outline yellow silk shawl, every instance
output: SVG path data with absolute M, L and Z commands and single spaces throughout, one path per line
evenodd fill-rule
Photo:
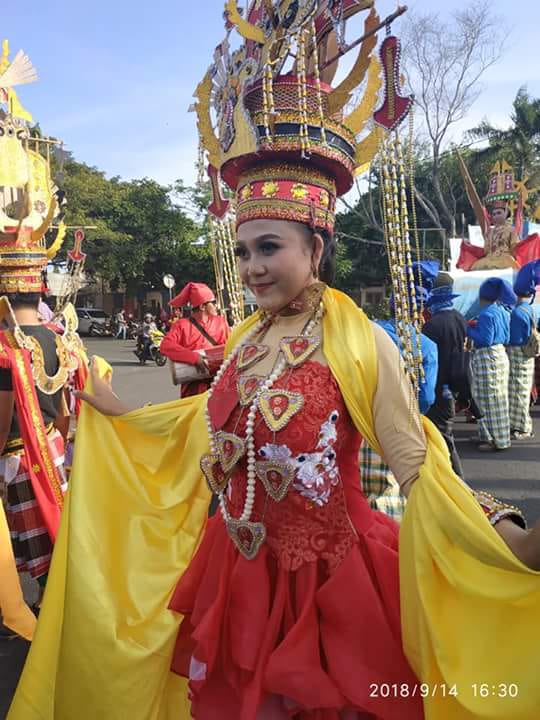
M 180 618 L 166 609 L 172 591 L 201 539 L 210 497 L 199 468 L 199 458 L 209 449 L 204 417 L 205 395 L 139 410 L 117 418 L 103 417 L 86 405 L 82 413 L 69 492 L 37 632 L 8 720 L 176 720 L 189 717 L 184 683 L 168 671 Z M 424 704 L 426 720 L 522 720 L 537 717 L 540 706 L 538 671 L 540 652 L 540 576 L 521 565 L 490 525 L 469 491 L 452 472 L 444 439 L 426 419 L 427 453 L 411 494 L 400 534 L 400 577 L 404 648 L 410 663 L 429 692 Z M 376 351 L 371 323 L 347 296 L 330 289 L 324 294 L 324 354 L 339 385 L 354 424 L 375 450 L 380 452 L 372 415 L 372 399 L 378 382 Z M 256 322 L 256 316 L 249 319 L 232 335 L 231 346 Z M 518 698 L 499 697 L 512 682 L 517 685 Z

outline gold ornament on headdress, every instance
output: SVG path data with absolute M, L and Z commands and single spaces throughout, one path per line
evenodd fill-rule
M 237 192 L 237 222 L 270 217 L 300 222 L 332 232 L 336 197 L 350 189 L 354 175 L 367 169 L 381 147 L 381 175 L 384 188 L 385 228 L 397 309 L 398 331 L 406 362 L 416 388 L 422 377 L 420 349 L 412 335 L 421 322 L 415 298 L 407 192 L 407 175 L 412 176 L 396 128 L 408 113 L 413 99 L 401 95 L 398 69 L 399 40 L 388 36 L 376 55 L 377 33 L 406 10 L 401 6 L 381 23 L 372 0 L 251 0 L 244 14 L 239 13 L 235 0 L 226 0 L 226 39 L 215 49 L 214 62 L 197 89 L 195 106 L 201 140 L 215 178 L 221 174 L 225 182 Z M 230 283 L 234 294 L 236 262 L 226 249 L 233 244 L 234 221 L 231 208 L 221 214 L 222 202 L 213 200 L 220 219 L 211 223 L 216 274 L 222 284 Z M 368 10 L 362 37 L 347 45 L 344 25 L 353 15 Z M 356 47 L 358 55 L 343 80 L 334 87 L 329 87 L 342 56 Z M 374 113 L 383 85 L 385 97 L 382 107 Z M 239 48 L 231 50 L 236 30 Z M 412 205 L 413 219 L 416 234 L 416 214 Z M 218 259 L 221 246 L 225 255 Z
M 46 247 L 45 236 L 58 212 L 58 207 L 50 169 L 50 148 L 58 142 L 42 137 L 31 137 L 28 125 L 32 118 L 20 103 L 13 88 L 17 85 L 33 82 L 37 79 L 37 74 L 28 57 L 20 50 L 10 64 L 8 41 L 3 41 L 0 65 L 0 107 L 0 126 L 2 130 L 0 140 L 0 292 L 35 292 L 41 289 L 40 272 L 60 248 L 65 231 L 61 222 L 51 248 Z
M 382 25 L 375 10 L 371 9 L 364 26 L 365 40 L 352 43 L 359 46 L 358 56 L 350 71 L 338 86 L 322 97 L 322 83 L 329 74 L 333 76 L 340 55 L 350 48 L 341 43 L 340 54 L 329 63 L 330 56 L 335 52 L 336 28 L 352 16 L 373 7 L 374 0 L 339 1 L 331 7 L 326 0 L 252 0 L 246 12 L 241 16 L 235 0 L 226 0 L 227 38 L 216 48 L 213 64 L 197 88 L 193 108 L 197 114 L 201 142 L 207 153 L 210 164 L 219 169 L 228 161 L 257 152 L 263 143 L 270 147 L 275 139 L 274 125 L 283 108 L 276 110 L 275 81 L 285 73 L 293 71 L 296 98 L 290 97 L 290 112 L 296 115 L 300 128 L 299 138 L 303 152 L 309 154 L 313 139 L 308 129 L 318 119 L 321 143 L 326 144 L 327 125 L 330 121 L 341 122 L 344 130 L 356 137 L 366 132 L 382 84 L 380 63 L 375 54 L 376 32 Z M 258 131 L 243 98 L 257 83 L 261 83 L 262 134 Z M 359 164 L 364 167 L 376 154 L 381 132 L 376 130 L 360 143 Z M 307 77 L 315 81 L 315 101 L 312 107 L 307 88 Z M 368 77 L 364 93 L 351 104 L 353 91 Z M 240 35 L 240 47 L 233 52 L 231 46 L 233 29 Z M 295 59 L 290 71 L 285 66 L 289 58 Z
M 385 236 L 394 298 L 396 331 L 405 366 L 413 386 L 415 403 L 411 405 L 411 412 L 416 408 L 420 384 L 425 380 L 420 339 L 423 320 L 422 314 L 423 306 L 418 302 L 412 263 L 412 256 L 408 206 L 409 200 L 412 208 L 417 257 L 420 259 L 419 246 L 416 224 L 413 179 L 410 165 L 406 170 L 404 154 L 399 132 L 396 128 L 380 145 L 380 169 L 382 180 L 381 189 Z M 412 148 L 413 123 L 411 119 L 408 143 Z M 409 187 L 406 175 L 407 169 L 409 176 Z
M 233 322 L 236 325 L 244 320 L 244 297 L 242 284 L 238 270 L 237 259 L 235 255 L 235 227 L 234 218 L 230 216 L 222 220 L 210 216 L 210 235 L 212 255 L 216 282 L 216 293 L 220 307 L 224 308 L 228 302 Z

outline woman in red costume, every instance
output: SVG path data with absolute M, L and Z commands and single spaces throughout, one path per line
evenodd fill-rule
M 484 494 L 477 497 L 451 470 L 447 446 L 431 422 L 419 418 L 397 347 L 346 295 L 331 289 L 335 249 L 333 234 L 336 197 L 350 189 L 361 153 L 353 131 L 336 119 L 355 84 L 336 98 L 320 76 L 306 77 L 306 53 L 332 25 L 327 3 L 255 3 L 243 19 L 232 2 L 228 6 L 227 23 L 239 23 L 246 46 L 209 73 L 198 89 L 200 126 L 207 129 L 212 82 L 228 82 L 214 98 L 227 100 L 208 151 L 236 196 L 237 254 L 242 278 L 258 299 L 259 311 L 234 330 L 209 393 L 130 413 L 95 370 L 78 438 L 70 503 L 38 633 L 8 720 L 181 719 L 210 720 L 510 720 L 534 716 L 540 703 L 537 672 L 540 631 L 530 619 L 540 608 L 540 524 L 527 534 L 520 512 Z M 358 480 L 358 449 L 362 436 L 388 464 L 409 501 L 400 531 L 394 521 L 369 507 Z M 283 42 L 297 32 L 297 75 L 278 73 Z M 208 520 L 203 477 L 219 499 L 221 512 Z M 181 705 L 178 676 L 168 673 L 170 667 L 189 682 L 191 708 Z M 488 638 L 502 625 L 506 644 L 497 652 L 486 652 Z M 256 58 L 267 50 L 275 59 L 260 71 Z M 98 437 L 104 450 L 97 459 L 93 450 Z M 215 54 L 229 52 L 224 42 Z
M 171 665 L 174 671 L 189 678 L 192 717 L 198 720 L 422 720 L 426 680 L 420 685 L 404 653 L 401 632 L 397 524 L 385 515 L 371 509 L 359 486 L 357 459 L 361 437 L 350 416 L 348 399 L 333 373 L 325 349 L 325 308 L 346 299 L 325 285 L 332 280 L 335 246 L 331 236 L 333 217 L 326 213 L 324 224 L 311 226 L 309 204 L 296 205 L 296 221 L 279 219 L 281 202 L 265 204 L 264 219 L 253 218 L 253 207 L 239 203 L 237 249 L 242 279 L 255 294 L 261 311 L 239 342 L 233 337 L 232 350 L 213 383 L 207 406 L 210 451 L 201 458 L 201 467 L 213 491 L 219 494 L 222 511 L 208 521 L 202 543 L 175 591 L 169 606 L 183 616 Z M 398 349 L 381 329 L 372 324 L 380 380 L 372 401 L 373 423 L 384 456 L 406 495 L 417 481 L 426 452 L 426 439 L 417 416 L 410 417 L 410 387 L 399 367 Z M 537 529 L 530 536 L 520 529 L 525 524 L 518 510 L 480 494 L 478 500 L 489 520 L 525 563 L 540 566 Z M 102 412 L 116 416 L 128 411 L 96 377 L 95 396 L 84 396 Z M 287 178 L 296 172 L 306 180 L 307 166 L 288 167 Z M 449 686 L 439 693 L 460 692 Z

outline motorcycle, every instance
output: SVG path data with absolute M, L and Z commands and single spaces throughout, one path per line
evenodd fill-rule
M 108 321 L 104 323 L 92 322 L 89 327 L 88 333 L 90 337 L 103 337 L 112 335 L 112 331 L 110 322 Z
M 127 322 L 127 339 L 132 340 L 136 339 L 138 334 L 139 324 L 132 319 L 130 317 Z
M 159 330 L 155 330 L 150 333 L 149 343 L 146 358 L 144 354 L 144 340 L 143 336 L 139 336 L 137 343 L 137 347 L 134 353 L 138 358 L 141 365 L 145 364 L 147 359 L 153 360 L 157 366 L 161 367 L 165 365 L 167 361 L 167 358 L 161 354 L 160 349 L 161 343 L 165 334 Z

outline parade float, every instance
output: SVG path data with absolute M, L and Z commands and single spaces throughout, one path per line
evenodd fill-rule
M 475 318 L 479 311 L 478 292 L 480 285 L 489 277 L 500 277 L 512 285 L 520 267 L 540 257 L 540 226 L 534 223 L 540 218 L 540 204 L 536 207 L 533 202 L 537 188 L 528 187 L 527 178 L 517 181 L 513 168 L 504 160 L 497 162 L 491 170 L 487 193 L 482 203 L 463 159 L 458 153 L 458 161 L 468 198 L 476 217 L 477 225 L 469 227 L 469 240 L 451 240 L 451 253 L 452 257 L 450 273 L 454 280 L 454 291 L 459 294 L 453 305 L 468 319 Z M 536 294 L 537 317 L 540 317 L 540 292 Z

